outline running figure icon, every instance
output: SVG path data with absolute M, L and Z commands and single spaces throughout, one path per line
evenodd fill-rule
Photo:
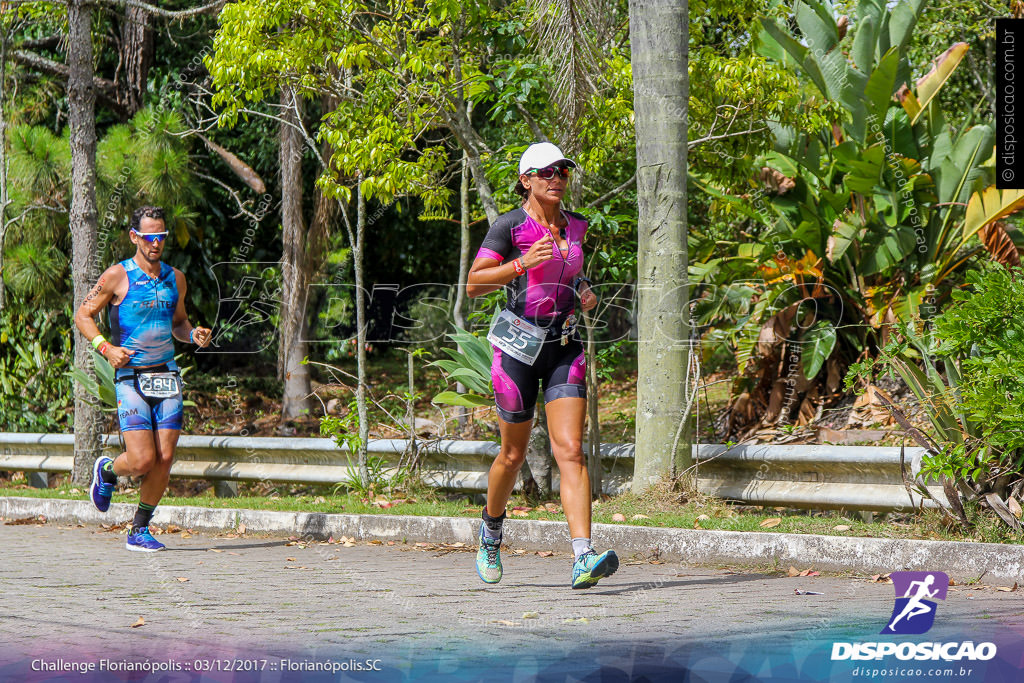
M 882 634 L 921 634 L 927 632 L 933 625 L 937 607 L 935 600 L 945 600 L 949 583 L 948 576 L 942 572 L 894 572 L 889 576 L 893 580 L 896 597 L 895 604 L 888 625 L 882 630 Z
M 910 598 L 903 610 L 888 626 L 889 630 L 895 631 L 895 624 L 905 617 L 908 621 L 913 617 L 933 611 L 933 607 L 921 601 L 926 597 L 930 598 L 933 597 L 938 593 L 938 588 L 933 591 L 928 589 L 934 582 L 934 575 L 930 574 L 923 580 L 911 582 L 907 592 L 903 597 Z M 917 587 L 915 595 L 910 595 L 913 590 Z

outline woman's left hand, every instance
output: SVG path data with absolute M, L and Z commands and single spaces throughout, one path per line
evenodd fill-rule
M 597 305 L 598 301 L 597 297 L 591 290 L 590 285 L 584 284 L 580 291 L 580 301 L 582 310 L 586 312 L 591 310 Z

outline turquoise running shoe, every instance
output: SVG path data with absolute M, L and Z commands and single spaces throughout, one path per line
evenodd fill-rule
M 479 535 L 480 543 L 476 558 L 476 568 L 479 576 L 486 584 L 497 584 L 502 578 L 502 566 L 500 556 L 500 540 L 495 541 L 486 537 L 484 533 L 484 524 L 482 521 Z
M 135 534 L 129 533 L 126 542 L 126 548 L 131 551 L 144 552 L 157 552 L 165 549 L 165 545 L 156 540 L 150 533 L 147 527 L 142 527 Z
M 578 557 L 573 565 L 573 573 L 571 587 L 575 589 L 586 589 L 596 585 L 599 579 L 612 575 L 618 569 L 619 563 L 616 553 L 611 549 L 599 555 L 591 550 Z

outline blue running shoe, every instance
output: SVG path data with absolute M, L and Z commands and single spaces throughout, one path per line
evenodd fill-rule
M 150 533 L 147 527 L 141 527 L 136 534 L 129 533 L 126 542 L 126 548 L 131 551 L 146 552 L 156 552 L 165 549 L 165 545 L 156 540 Z
M 105 456 L 101 456 L 94 462 L 93 475 L 91 486 L 91 499 L 97 509 L 102 512 L 106 512 L 109 508 L 115 484 L 104 482 L 101 472 L 106 463 L 112 462 L 111 458 Z
M 572 589 L 585 589 L 596 585 L 599 579 L 612 575 L 618 569 L 619 561 L 615 552 L 610 549 L 599 555 L 592 550 L 580 556 L 573 565 L 573 576 L 571 585 Z
M 500 556 L 500 549 L 501 541 L 487 538 L 484 532 L 484 524 L 481 522 L 479 537 L 480 543 L 476 559 L 476 566 L 479 577 L 486 583 L 495 584 L 499 582 L 502 576 L 502 566 Z

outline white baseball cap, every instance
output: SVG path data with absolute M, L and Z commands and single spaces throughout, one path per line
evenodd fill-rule
M 533 170 L 545 168 L 559 162 L 565 162 L 568 167 L 576 168 L 577 164 L 573 161 L 566 158 L 557 146 L 549 142 L 543 142 L 530 145 L 522 156 L 519 165 L 519 174 L 525 174 Z

